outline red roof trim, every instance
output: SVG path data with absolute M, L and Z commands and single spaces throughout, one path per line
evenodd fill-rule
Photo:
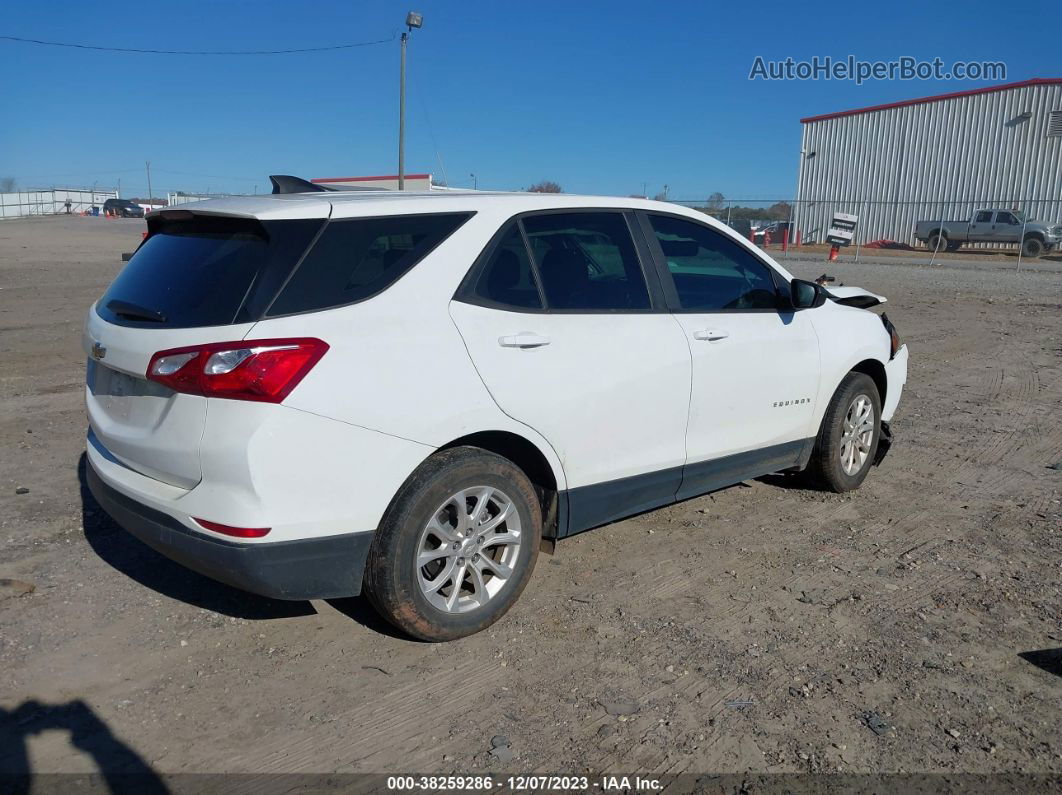
M 1035 78 L 1029 80 L 931 96 L 923 98 L 902 101 L 808 117 L 800 119 L 800 123 L 807 123 L 901 107 L 926 103 L 942 100 L 1039 85 L 1049 85 L 1062 84 L 1062 78 Z
M 393 175 L 371 176 L 336 177 L 322 178 L 314 178 L 309 181 L 312 183 L 349 182 L 392 180 L 398 180 L 398 174 Z M 431 174 L 426 173 L 422 174 L 404 174 L 405 179 L 427 179 L 431 177 Z

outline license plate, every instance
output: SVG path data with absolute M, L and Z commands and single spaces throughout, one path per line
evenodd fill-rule
M 135 393 L 137 384 L 135 379 L 130 375 L 112 370 L 109 374 L 110 381 L 108 393 L 113 397 L 118 398 L 126 397 Z

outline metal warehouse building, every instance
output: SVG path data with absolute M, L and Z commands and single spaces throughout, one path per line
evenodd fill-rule
M 805 241 L 821 242 L 834 211 L 858 215 L 857 240 L 864 242 L 887 239 L 914 245 L 913 229 L 918 219 L 967 219 L 976 208 L 989 207 L 1024 210 L 1032 218 L 1053 222 L 1062 219 L 1062 78 L 1030 80 L 800 119 L 803 125 L 797 199 L 793 218 Z

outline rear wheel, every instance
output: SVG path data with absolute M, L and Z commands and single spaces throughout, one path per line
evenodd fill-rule
M 383 616 L 407 634 L 428 641 L 451 640 L 478 632 L 501 618 L 518 598 L 532 573 L 541 538 L 541 505 L 527 476 L 509 460 L 476 447 L 460 447 L 440 452 L 427 461 L 404 483 L 377 531 L 367 564 L 365 586 L 369 599 Z
M 942 233 L 936 232 L 931 234 L 927 241 L 928 248 L 934 251 L 943 250 L 947 250 L 948 242 L 947 238 Z
M 1037 237 L 1030 236 L 1025 239 L 1022 245 L 1022 251 L 1024 257 L 1037 258 L 1043 254 L 1044 248 L 1044 244 L 1042 240 Z
M 866 477 L 876 454 L 880 432 L 881 406 L 879 393 L 873 380 L 864 373 L 851 372 L 843 379 L 826 411 L 807 470 L 808 477 L 816 484 L 835 492 L 843 492 L 857 489 Z
M 953 252 L 957 251 L 961 248 L 962 242 L 948 242 L 946 249 L 949 252 Z

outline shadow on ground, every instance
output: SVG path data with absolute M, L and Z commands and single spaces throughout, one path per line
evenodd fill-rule
M 85 702 L 78 700 L 52 706 L 29 699 L 11 711 L 0 708 L 0 791 L 14 795 L 24 795 L 34 790 L 33 772 L 30 768 L 27 739 L 44 731 L 57 730 L 68 732 L 73 747 L 91 756 L 109 792 L 165 793 L 169 791 L 162 779 L 138 753 L 112 733 L 108 726 Z
M 225 615 L 252 620 L 260 620 L 313 615 L 317 613 L 310 602 L 275 600 L 255 595 L 212 580 L 173 562 L 122 530 L 98 504 L 88 488 L 86 478 L 87 457 L 82 453 L 78 463 L 78 473 L 84 534 L 93 551 L 105 562 L 124 575 L 162 595 Z
M 271 599 L 237 589 L 199 574 L 167 558 L 122 530 L 97 502 L 88 489 L 85 470 L 88 463 L 83 453 L 78 461 L 78 475 L 85 537 L 94 552 L 105 562 L 124 575 L 160 594 L 219 614 L 251 620 L 262 620 L 316 615 L 317 611 L 309 601 L 291 601 Z M 376 633 L 408 639 L 378 615 L 364 596 L 327 600 L 337 611 Z
M 1019 653 L 1019 657 L 1049 673 L 1062 678 L 1062 648 L 1053 648 Z

